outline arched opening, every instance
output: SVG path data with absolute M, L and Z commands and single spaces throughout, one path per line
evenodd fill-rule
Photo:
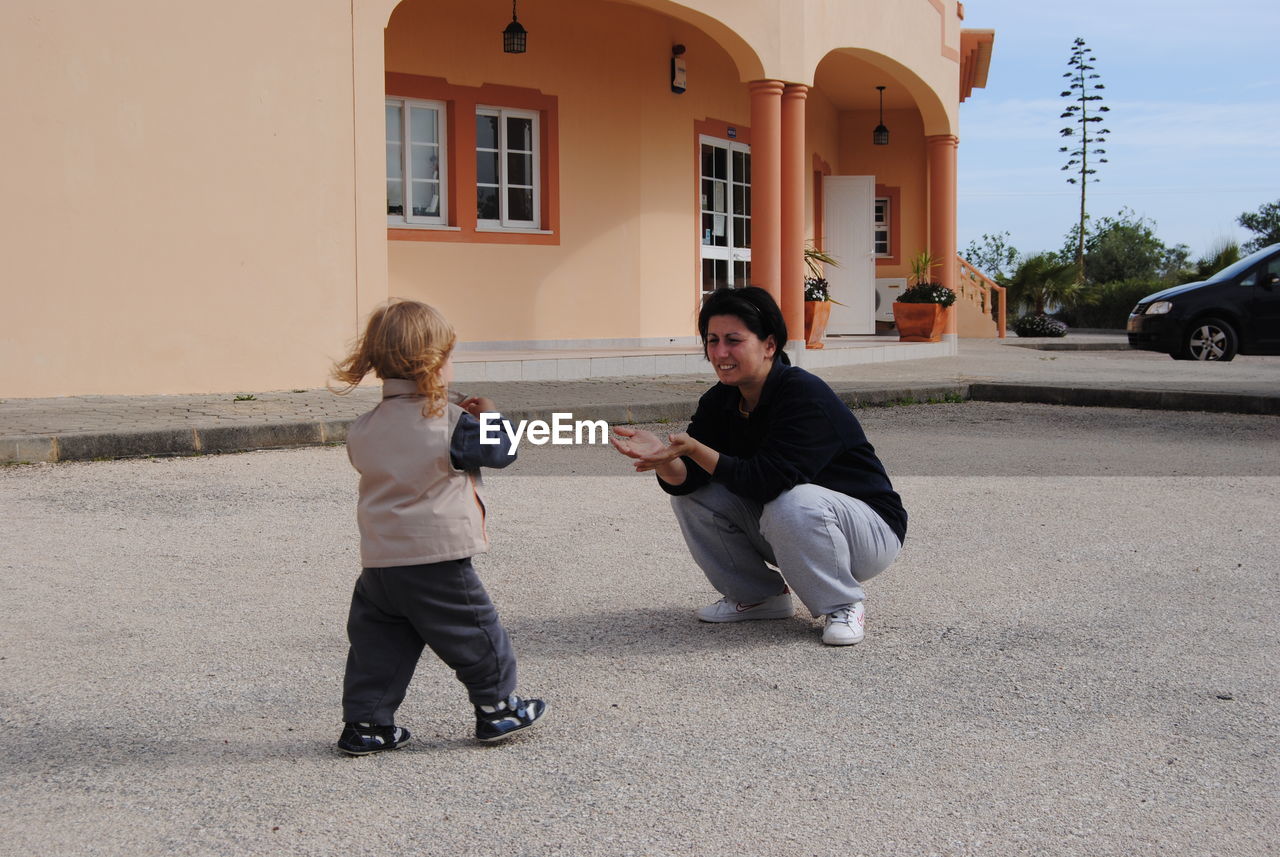
M 949 119 L 940 99 L 921 78 L 890 58 L 864 49 L 843 49 L 828 53 L 817 66 L 808 102 L 808 141 L 815 163 L 811 187 L 813 235 L 819 246 L 841 259 L 841 268 L 830 271 L 833 289 L 847 307 L 832 310 L 832 333 L 869 333 L 887 330 L 892 322 L 891 306 L 894 294 L 906 286 L 912 257 L 930 248 L 930 195 L 928 137 L 948 133 Z M 876 144 L 872 133 L 882 121 L 889 131 L 887 144 Z M 879 87 L 884 86 L 882 113 Z
M 386 259 L 387 293 L 435 302 L 457 324 L 463 342 L 536 347 L 541 343 L 592 340 L 647 342 L 689 332 L 699 270 L 697 123 L 747 127 L 750 101 L 742 77 L 759 72 L 759 59 L 724 25 L 677 4 L 662 2 L 604 3 L 581 0 L 545 0 L 517 11 L 530 36 L 525 54 L 504 54 L 500 34 L 510 20 L 511 6 L 503 0 L 483 0 L 462 6 L 438 0 L 403 0 L 377 7 L 386 14 L 379 124 L 358 127 L 366 142 L 362 211 L 378 206 L 377 218 L 385 218 L 382 241 L 364 243 Z M 672 91 L 670 61 L 676 44 L 683 45 L 689 85 L 683 94 Z

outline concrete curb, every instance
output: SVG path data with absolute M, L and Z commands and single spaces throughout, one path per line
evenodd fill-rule
M 864 387 L 851 387 L 837 382 L 831 385 L 841 400 L 852 408 L 910 404 L 936 403 L 965 400 L 969 397 L 969 385 L 964 383 L 914 385 L 902 387 L 869 389 Z
M 1280 415 L 1280 395 L 1258 395 L 1175 390 L 1148 390 L 1052 386 L 1011 383 L 970 383 L 968 398 L 978 401 L 1047 404 L 1096 407 L 1106 407 L 1247 414 L 1254 415 Z
M 160 456 L 202 455 L 344 443 L 351 418 L 312 421 L 238 424 L 148 431 L 15 436 L 0 438 L 0 464 L 98 460 Z M 872 388 L 836 383 L 832 388 L 850 408 L 966 400 L 1271 415 L 1280 415 L 1280 395 L 1272 396 L 1203 392 L 1068 387 L 1010 383 L 954 383 Z M 697 405 L 695 397 L 620 404 L 565 405 L 558 407 L 511 408 L 503 412 L 509 420 L 552 420 L 555 413 L 570 413 L 575 420 L 604 420 L 610 424 L 683 422 L 690 418 Z
M 1127 340 L 1115 342 L 1073 342 L 1069 341 L 1059 342 L 1007 342 L 1009 346 L 1014 347 L 1045 351 L 1127 351 L 1131 350 Z
M 79 433 L 43 436 L 13 436 L 0 439 L 0 464 L 121 459 L 126 458 L 212 454 L 339 443 L 345 441 L 350 419 L 302 422 L 257 423 L 148 431 Z
M 226 453 L 343 443 L 352 418 L 318 421 L 251 423 L 146 431 L 83 433 L 0 437 L 0 464 L 103 460 L 159 456 L 179 456 Z M 692 397 L 621 404 L 564 405 L 557 407 L 510 408 L 503 412 L 507 419 L 552 421 L 554 413 L 571 413 L 575 420 L 602 420 L 612 424 L 686 422 L 696 409 L 697 399 Z M 863 389 L 836 386 L 837 394 L 851 407 L 963 399 L 967 397 L 967 385 L 945 384 Z

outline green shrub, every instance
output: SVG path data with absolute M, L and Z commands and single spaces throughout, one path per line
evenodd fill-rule
M 1015 332 L 1019 337 L 1062 337 L 1066 335 L 1067 327 L 1064 323 L 1044 315 L 1036 315 L 1032 314 L 1022 316 L 1016 319 L 1012 325 Z
M 1068 313 L 1063 313 L 1075 327 L 1107 329 L 1124 329 L 1130 312 L 1141 298 L 1168 287 L 1159 283 L 1148 280 L 1126 280 L 1096 285 L 1088 289 L 1084 296 L 1074 302 Z

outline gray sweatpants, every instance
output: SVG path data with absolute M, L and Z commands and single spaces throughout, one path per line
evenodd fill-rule
M 813 484 L 798 485 L 763 505 L 738 495 L 714 481 L 688 495 L 672 496 L 672 505 L 691 555 L 718 592 L 741 603 L 754 603 L 781 593 L 787 584 L 815 618 L 865 599 L 861 584 L 889 566 L 901 550 L 901 542 L 888 525 L 867 503 Z
M 363 569 L 353 593 L 347 629 L 350 642 L 344 682 L 343 719 L 347 722 L 394 723 L 394 715 L 404 698 L 424 646 L 429 646 L 463 683 L 473 704 L 491 704 L 515 692 L 517 664 L 506 632 L 469 558 L 416 566 Z

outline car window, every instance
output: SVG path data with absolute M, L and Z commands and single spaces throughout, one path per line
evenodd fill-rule
M 1273 282 L 1274 277 L 1280 276 L 1280 256 L 1273 259 L 1261 268 L 1261 281 L 1263 285 Z
M 1240 281 L 1240 285 L 1245 286 L 1255 286 L 1260 282 L 1265 284 L 1272 282 L 1272 277 L 1280 276 L 1280 256 L 1265 263 L 1257 268 L 1246 277 Z
M 1228 282 L 1256 265 L 1261 261 L 1275 253 L 1278 245 L 1274 244 L 1256 251 L 1221 270 L 1209 277 L 1205 282 Z

